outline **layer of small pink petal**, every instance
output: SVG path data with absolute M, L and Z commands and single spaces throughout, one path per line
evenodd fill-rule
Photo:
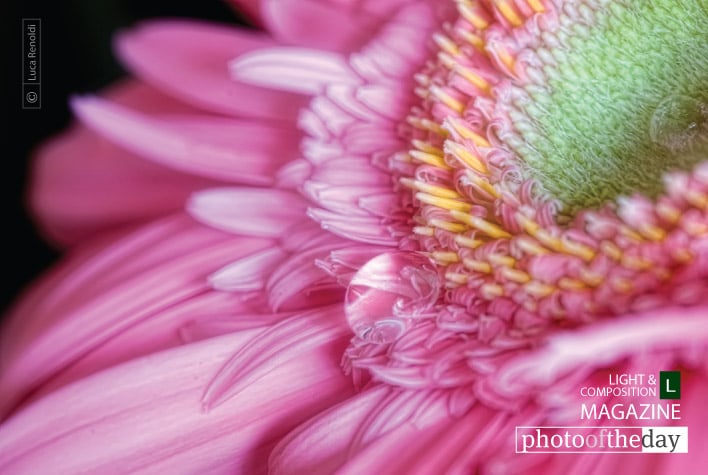
M 249 344 L 268 344 L 268 337 L 255 330 L 244 331 L 210 339 L 140 358 L 93 375 L 60 389 L 33 403 L 18 412 L 0 428 L 0 465 L 9 473 L 75 473 L 80 472 L 120 473 L 141 471 L 158 472 L 221 473 L 265 473 L 267 457 L 274 443 L 296 424 L 351 395 L 351 386 L 336 362 L 346 340 L 346 330 L 326 321 L 336 320 L 328 311 L 304 320 L 323 332 L 320 336 L 304 343 L 285 358 L 271 359 L 267 365 L 257 365 L 249 369 L 254 384 L 240 387 L 210 410 L 204 409 L 205 389 L 218 383 L 214 376 L 224 372 L 224 364 L 234 352 L 246 354 L 241 367 L 258 357 L 249 348 Z
M 287 182 L 295 184 L 299 178 L 300 191 L 314 203 L 307 214 L 329 232 L 342 237 L 376 246 L 395 246 L 408 229 L 407 214 L 401 206 L 387 163 L 389 157 L 406 146 L 400 138 L 400 126 L 413 102 L 412 94 L 400 92 L 413 89 L 412 76 L 427 56 L 428 34 L 438 23 L 439 19 L 432 7 L 425 2 L 409 2 L 390 17 L 360 50 L 349 55 L 298 48 L 263 48 L 241 55 L 230 64 L 234 79 L 267 87 L 316 95 L 309 107 L 300 114 L 299 125 L 309 136 L 302 141 L 303 159 L 282 170 L 291 174 Z
M 581 386 L 606 384 L 608 373 L 654 373 L 662 368 L 683 367 L 682 419 L 672 424 L 691 427 L 692 441 L 705 440 L 708 419 L 701 400 L 708 386 L 706 307 L 692 309 L 666 309 L 602 324 L 580 331 L 561 332 L 529 354 L 519 353 L 499 371 L 489 375 L 490 383 L 464 386 L 453 389 L 432 389 L 404 390 L 380 385 L 372 388 L 314 418 L 291 433 L 275 449 L 270 460 L 271 472 L 276 473 L 375 473 L 383 471 L 398 473 L 614 473 L 620 468 L 633 467 L 640 473 L 674 473 L 705 461 L 705 454 L 693 450 L 688 454 L 670 456 L 596 455 L 508 455 L 514 453 L 514 430 L 515 426 L 544 425 L 577 425 L 581 403 L 627 403 L 628 399 L 582 400 L 578 396 Z M 488 404 L 494 396 L 497 402 Z M 651 402 L 638 399 L 633 402 Z

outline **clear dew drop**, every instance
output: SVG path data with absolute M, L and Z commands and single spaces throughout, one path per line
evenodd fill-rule
M 650 138 L 656 143 L 664 147 L 674 154 L 690 154 L 707 151 L 708 145 L 708 105 L 685 95 L 669 95 L 657 107 L 651 119 L 650 126 Z
M 349 284 L 345 299 L 345 314 L 351 328 L 358 337 L 372 343 L 390 343 L 400 336 L 408 327 L 413 318 L 425 316 L 436 305 L 440 290 L 440 280 L 433 263 L 427 257 L 411 252 L 393 252 L 380 255 L 367 262 L 356 274 Z

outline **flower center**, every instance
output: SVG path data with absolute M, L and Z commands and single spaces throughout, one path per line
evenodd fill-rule
M 708 137 L 708 13 L 705 2 L 682 0 L 643 0 L 630 2 L 599 2 L 607 5 L 591 10 L 585 6 L 589 2 L 569 2 L 569 7 L 559 14 L 557 29 L 542 32 L 533 52 L 524 58 L 523 79 L 517 82 L 518 95 L 505 103 L 518 135 L 507 142 L 520 157 L 526 170 L 571 211 L 599 205 L 620 195 L 638 191 L 655 198 L 662 189 L 661 177 L 670 169 L 689 170 L 706 155 L 705 141 Z
M 377 380 L 407 387 L 454 387 L 485 380 L 514 352 L 534 347 L 544 336 L 563 327 L 583 325 L 598 319 L 670 305 L 695 305 L 708 290 L 708 162 L 708 43 L 702 40 L 708 28 L 706 4 L 690 0 L 619 2 L 603 0 L 455 0 L 459 17 L 434 36 L 438 53 L 415 78 L 420 101 L 407 118 L 410 149 L 393 155 L 388 168 L 398 179 L 402 204 L 411 215 L 411 236 L 402 240 L 399 251 L 380 254 L 360 268 L 348 286 L 345 313 L 356 336 L 346 353 L 345 365 L 355 373 L 365 369 Z
M 708 25 L 705 7 L 694 1 L 621 3 L 576 1 L 461 1 L 456 2 L 459 18 L 434 37 L 439 53 L 416 78 L 421 102 L 409 115 L 411 150 L 393 157 L 391 167 L 403 187 L 412 190 L 414 238 L 403 242 L 402 249 L 418 249 L 435 267 L 418 262 L 419 274 L 402 272 L 416 266 L 395 255 L 386 255 L 362 268 L 348 295 L 349 318 L 359 337 L 378 344 L 392 341 L 410 326 L 433 315 L 470 319 L 481 340 L 528 335 L 554 323 L 577 324 L 595 318 L 659 305 L 688 284 L 675 276 L 677 269 L 692 264 L 691 239 L 708 231 L 702 216 L 708 203 L 703 174 L 667 175 L 669 168 L 689 169 L 706 158 L 708 135 L 708 43 L 700 40 Z M 401 312 L 358 312 L 372 301 L 384 302 Z M 599 211 L 583 210 L 638 190 L 645 195 L 611 202 Z M 657 38 L 647 52 L 647 37 Z M 363 314 L 374 315 L 373 320 L 363 322 Z M 475 319 L 485 316 L 483 329 Z M 441 291 L 429 291 L 438 281 Z

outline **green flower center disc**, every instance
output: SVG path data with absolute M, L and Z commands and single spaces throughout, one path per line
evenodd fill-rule
M 522 159 L 529 174 L 540 182 L 549 193 L 564 202 L 567 212 L 597 206 L 622 194 L 639 192 L 655 197 L 662 189 L 662 175 L 674 169 L 689 170 L 697 163 L 708 158 L 708 0 L 630 0 L 612 2 L 597 2 L 605 5 L 595 10 L 579 5 L 572 21 L 561 12 L 553 48 L 541 48 L 536 52 L 546 65 L 541 69 L 547 80 L 544 86 L 530 85 L 524 86 L 533 101 L 516 106 L 525 118 L 521 121 L 512 119 L 522 140 L 512 146 Z M 586 18 L 586 22 L 577 22 L 577 15 Z

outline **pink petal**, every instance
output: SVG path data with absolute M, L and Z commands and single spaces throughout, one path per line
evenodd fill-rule
M 377 18 L 365 12 L 357 11 L 353 8 L 347 8 L 335 1 L 303 0 L 262 0 L 262 9 L 264 20 L 268 30 L 273 33 L 276 38 L 286 43 L 316 48 L 322 50 L 327 50 L 347 52 L 356 48 L 368 38 L 378 22 Z
M 305 473 L 314 475 L 334 473 L 346 460 L 348 450 L 361 431 L 362 419 L 386 400 L 389 390 L 382 386 L 360 394 L 338 406 L 332 408 L 301 425 L 280 441 L 271 454 L 269 465 L 271 473 L 276 475 Z
M 473 399 L 471 391 L 406 391 L 381 385 L 367 390 L 310 420 L 293 431 L 278 444 L 271 455 L 270 463 L 271 471 L 276 474 L 317 473 L 333 473 L 343 467 L 351 456 L 357 461 L 383 464 L 388 457 L 389 467 L 372 470 L 364 470 L 358 473 L 408 473 L 409 467 L 404 471 L 401 466 L 408 461 L 419 460 L 414 456 L 415 450 L 403 458 L 397 455 L 408 451 L 402 447 L 390 451 L 390 441 L 396 440 L 413 445 L 413 440 L 426 437 L 428 428 L 444 423 L 449 424 L 451 420 L 470 409 Z M 374 459 L 359 454 L 371 452 L 381 453 Z M 444 473 L 432 471 L 427 473 Z M 395 469 L 397 462 L 400 466 Z
M 321 224 L 322 228 L 344 238 L 364 243 L 385 246 L 393 246 L 397 245 L 399 240 L 395 237 L 388 225 L 383 225 L 379 218 L 371 217 L 353 217 L 347 216 L 317 208 L 309 208 L 307 212 L 310 217 Z
M 338 84 L 355 85 L 361 81 L 349 67 L 344 57 L 336 53 L 298 48 L 277 47 L 252 51 L 239 56 L 229 64 L 231 74 L 236 80 L 264 87 L 306 94 L 316 94 L 324 89 L 328 84 Z
M 180 173 L 146 161 L 138 157 L 80 126 L 75 126 L 68 131 L 43 145 L 35 157 L 30 199 L 33 210 L 46 234 L 56 241 L 67 244 L 73 243 L 99 231 L 162 216 L 181 209 L 187 197 L 196 190 L 213 185 L 217 182 Z M 189 113 L 191 109 L 140 83 L 129 82 L 110 89 L 106 95 L 113 101 L 150 113 Z
M 244 311 L 247 307 L 233 295 L 210 296 L 207 274 L 235 257 L 258 251 L 270 245 L 269 241 L 243 238 L 235 239 L 231 236 L 199 225 L 183 215 L 152 225 L 97 252 L 89 257 L 79 257 L 76 262 L 69 261 L 44 283 L 18 304 L 2 334 L 0 391 L 4 396 L 0 401 L 0 412 L 7 410 L 29 391 L 71 367 L 69 374 L 60 376 L 65 383 L 115 363 L 181 343 L 175 330 L 188 321 Z
M 286 120 L 294 120 L 300 108 L 306 104 L 306 98 L 292 93 L 273 91 L 233 81 L 229 76 L 227 64 L 232 59 L 250 51 L 273 46 L 273 41 L 256 33 L 240 31 L 218 25 L 184 21 L 163 21 L 155 23 L 146 23 L 119 36 L 116 41 L 117 52 L 126 65 L 138 76 L 164 90 L 196 106 L 227 114 Z
M 530 387 L 542 387 L 579 368 L 591 364 L 595 367 L 609 364 L 641 351 L 650 352 L 655 349 L 705 347 L 708 342 L 708 307 L 704 304 L 687 307 L 670 307 L 649 311 L 636 315 L 626 315 L 618 320 L 609 320 L 573 331 L 558 332 L 548 337 L 544 346 L 530 353 L 522 353 L 505 364 L 491 381 L 497 390 L 505 394 L 527 394 Z
M 272 189 L 244 188 L 217 188 L 201 192 L 194 195 L 187 204 L 187 209 L 195 218 L 208 225 L 227 231 L 243 235 L 249 235 L 265 237 L 279 237 L 290 227 L 304 219 L 305 203 L 299 195 L 288 191 Z
M 263 185 L 272 183 L 274 174 L 280 166 L 295 158 L 298 136 L 296 131 L 271 125 L 207 115 L 159 116 L 148 116 L 98 98 L 87 97 L 74 99 L 72 103 L 74 111 L 83 122 L 97 132 L 136 154 L 175 169 L 219 180 Z
M 249 255 L 227 265 L 209 276 L 209 281 L 215 289 L 233 291 L 246 291 L 261 290 L 265 285 L 268 276 L 277 265 L 288 257 L 287 253 L 277 247 L 274 247 Z
M 260 380 L 282 365 L 283 361 L 296 360 L 302 355 L 327 342 L 342 341 L 349 333 L 341 313 L 341 307 L 334 306 L 315 310 L 307 313 L 295 315 L 261 332 L 240 349 L 224 366 L 206 389 L 202 399 L 205 408 L 212 409 L 235 397 L 251 385 L 258 385 Z
M 275 311 L 282 309 L 292 310 L 314 306 L 316 301 L 320 305 L 342 302 L 343 290 L 338 283 L 324 272 L 315 264 L 315 260 L 324 258 L 333 250 L 341 248 L 346 244 L 337 239 L 332 239 L 321 245 L 314 246 L 309 249 L 296 252 L 279 266 L 269 275 L 266 287 L 269 305 Z
M 127 473 L 141 471 L 156 473 L 265 473 L 267 455 L 275 441 L 293 426 L 350 394 L 351 386 L 340 370 L 337 359 L 330 356 L 343 350 L 343 339 L 326 341 L 310 348 L 292 360 L 281 360 L 256 384 L 245 387 L 237 396 L 210 412 L 203 412 L 199 401 L 205 387 L 229 355 L 256 336 L 250 331 L 216 338 L 167 351 L 112 368 L 57 391 L 16 414 L 0 428 L 0 465 L 9 473 Z

